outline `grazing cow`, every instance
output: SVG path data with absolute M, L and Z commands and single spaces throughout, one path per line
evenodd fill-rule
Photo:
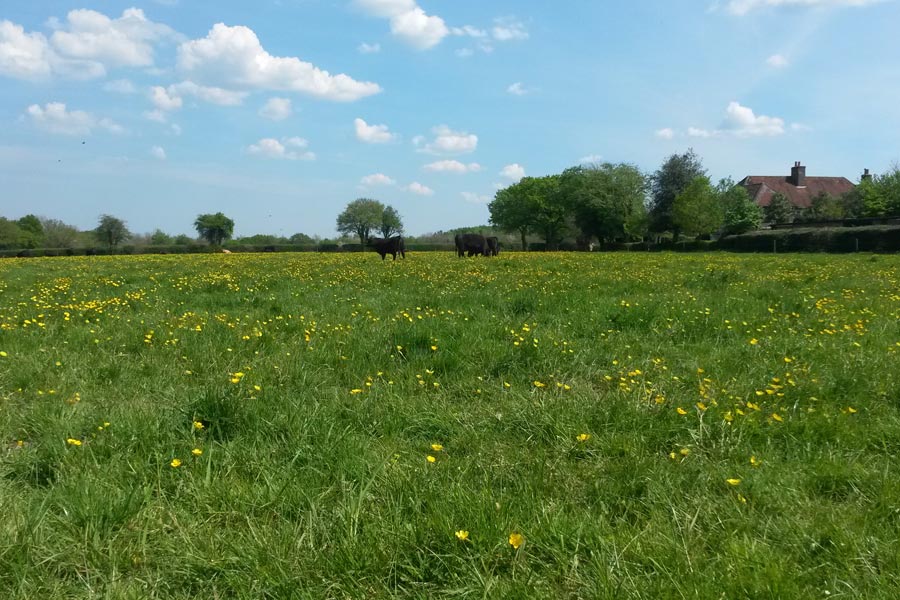
M 483 235 L 477 234 L 457 234 L 455 237 L 456 250 L 459 257 L 470 256 L 488 256 L 488 244 L 486 239 Z
M 486 240 L 488 248 L 488 252 L 487 256 L 493 256 L 495 257 L 499 255 L 499 239 L 496 237 L 487 237 Z
M 374 248 L 377 253 L 381 255 L 383 261 L 387 254 L 391 254 L 395 262 L 398 254 L 405 260 L 405 244 L 402 236 L 395 236 L 387 239 L 383 238 L 369 238 L 368 245 Z

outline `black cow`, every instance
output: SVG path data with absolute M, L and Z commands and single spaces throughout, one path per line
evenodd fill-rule
M 488 256 L 488 244 L 486 239 L 483 235 L 477 234 L 457 234 L 455 237 L 456 250 L 459 257 L 470 256 Z
M 488 256 L 495 256 L 495 257 L 499 255 L 499 239 L 496 237 L 487 237 L 486 241 L 488 248 Z
M 374 248 L 377 253 L 381 255 L 383 261 L 387 254 L 391 254 L 395 261 L 398 253 L 405 260 L 405 244 L 402 236 L 395 236 L 388 239 L 382 238 L 369 238 L 368 245 Z

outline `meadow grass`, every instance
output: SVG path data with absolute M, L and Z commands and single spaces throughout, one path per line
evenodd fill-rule
M 764 256 L 643 254 L 506 254 L 490 261 L 424 253 L 384 264 L 376 255 L 298 254 L 55 258 L 0 261 L 0 598 L 897 598 L 900 593 L 900 258 L 894 256 Z

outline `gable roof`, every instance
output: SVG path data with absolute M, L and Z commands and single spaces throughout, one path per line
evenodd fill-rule
M 795 186 L 791 176 L 748 176 L 738 183 L 747 189 L 752 199 L 760 206 L 764 207 L 770 204 L 772 196 L 776 193 L 780 193 L 787 197 L 796 207 L 803 208 L 811 207 L 812 199 L 823 192 L 834 197 L 839 197 L 845 193 L 853 190 L 856 186 L 844 177 L 805 177 L 806 185 L 801 187 Z

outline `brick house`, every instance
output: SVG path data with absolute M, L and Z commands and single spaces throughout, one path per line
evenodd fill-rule
M 752 198 L 759 206 L 764 207 L 769 205 L 774 194 L 780 193 L 787 197 L 794 206 L 799 209 L 805 209 L 810 207 L 814 198 L 823 192 L 828 195 L 839 198 L 845 193 L 853 190 L 856 186 L 844 177 L 807 177 L 806 168 L 798 160 L 792 168 L 790 176 L 747 176 L 737 184 L 746 188 Z

